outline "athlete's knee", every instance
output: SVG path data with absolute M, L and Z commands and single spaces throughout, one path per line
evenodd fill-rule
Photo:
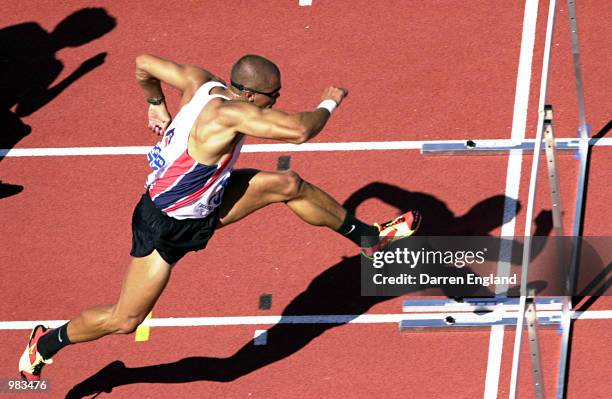
M 119 314 L 114 314 L 108 319 L 107 327 L 111 333 L 116 334 L 130 334 L 134 332 L 140 324 L 144 321 L 145 317 L 140 315 L 136 316 L 123 315 Z
M 303 186 L 305 182 L 297 173 L 291 170 L 289 170 L 277 175 L 279 180 L 277 185 L 278 189 L 278 193 L 283 199 L 283 201 L 288 201 L 297 198 L 300 194 Z
M 130 334 L 135 332 L 137 328 L 143 321 L 145 317 L 125 317 L 120 319 L 119 319 L 115 325 L 117 327 L 116 332 L 118 334 Z

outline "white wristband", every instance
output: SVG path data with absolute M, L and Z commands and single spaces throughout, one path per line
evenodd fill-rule
M 328 99 L 327 100 L 323 100 L 318 106 L 317 109 L 319 108 L 323 108 L 329 111 L 330 115 L 331 115 L 337 106 L 337 104 L 334 100 Z

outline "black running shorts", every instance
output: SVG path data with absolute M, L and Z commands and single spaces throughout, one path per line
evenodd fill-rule
M 185 219 L 181 220 L 170 217 L 157 208 L 151 199 L 148 193 L 144 193 L 134 210 L 132 220 L 132 248 L 130 254 L 134 257 L 144 257 L 156 250 L 167 263 L 174 264 L 189 252 L 205 248 L 208 241 L 213 235 L 218 219 L 218 208 L 205 218 L 199 219 Z

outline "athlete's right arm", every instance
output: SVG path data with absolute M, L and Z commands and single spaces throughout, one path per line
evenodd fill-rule
M 206 70 L 192 65 L 181 65 L 169 60 L 149 54 L 144 54 L 136 57 L 136 79 L 143 90 L 146 97 L 159 100 L 159 103 L 149 105 L 148 116 L 148 128 L 159 135 L 163 134 L 166 129 L 169 125 L 172 119 L 165 102 L 161 84 L 163 82 L 177 89 L 181 92 L 181 98 L 180 105 L 181 107 L 189 101 L 201 85 L 210 80 L 217 80 L 222 82 L 222 80 Z
M 268 108 L 262 109 L 248 102 L 238 101 L 228 101 L 218 107 L 215 120 L 222 125 L 230 126 L 236 131 L 251 136 L 299 144 L 309 141 L 313 138 L 323 129 L 331 114 L 326 108 L 318 108 L 313 111 L 302 112 L 290 114 L 282 111 Z M 322 100 L 332 100 L 339 105 L 348 92 L 344 89 L 329 87 L 323 92 Z
M 138 82 L 143 89 L 147 97 L 160 98 L 163 94 L 161 90 L 160 81 L 165 83 L 181 91 L 183 98 L 187 96 L 190 98 L 201 85 L 210 80 L 217 80 L 223 82 L 222 80 L 207 70 L 191 65 L 182 65 L 163 58 L 148 54 L 141 54 L 136 59 L 136 77 Z

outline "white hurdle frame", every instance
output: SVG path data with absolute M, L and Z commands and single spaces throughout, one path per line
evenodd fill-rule
M 535 308 L 541 306 L 539 301 L 528 300 L 529 296 L 527 290 L 528 272 L 531 249 L 532 224 L 540 156 L 543 138 L 543 130 L 547 128 L 547 138 L 549 145 L 552 135 L 552 121 L 546 119 L 547 111 L 553 112 L 546 105 L 546 101 L 552 37 L 554 30 L 556 7 L 556 0 L 550 0 L 548 13 L 538 109 L 538 122 L 535 141 L 512 142 L 508 145 L 490 145 L 472 140 L 462 143 L 450 142 L 424 143 L 421 152 L 425 155 L 469 155 L 506 154 L 515 149 L 533 151 L 534 155 L 532 162 L 526 214 L 525 233 L 522 262 L 521 291 L 518 305 L 512 308 L 513 312 L 508 313 L 507 299 L 498 297 L 495 303 L 487 303 L 487 308 L 499 313 L 486 319 L 464 314 L 457 314 L 450 318 L 444 313 L 440 313 L 438 319 L 424 323 L 415 323 L 407 320 L 400 323 L 400 329 L 432 327 L 464 327 L 487 326 L 499 324 L 516 325 L 516 331 L 513 352 L 509 398 L 515 399 L 518 383 L 523 326 L 529 303 L 531 335 L 535 333 L 535 322 L 545 325 L 554 324 L 558 325 L 561 332 L 562 340 L 557 377 L 556 395 L 558 399 L 566 398 L 569 349 L 571 331 L 572 295 L 576 279 L 575 275 L 580 251 L 579 240 L 582 228 L 583 208 L 588 152 L 593 141 L 588 136 L 581 71 L 575 0 L 567 0 L 571 37 L 579 116 L 579 138 L 572 141 L 572 145 L 568 147 L 566 139 L 554 140 L 552 147 L 547 149 L 547 155 L 553 164 L 549 174 L 551 181 L 551 196 L 556 235 L 562 232 L 560 196 L 558 192 L 558 179 L 556 175 L 554 161 L 557 151 L 578 153 L 579 166 L 572 234 L 573 240 L 565 295 L 557 299 L 561 302 L 560 318 L 550 319 L 542 318 L 535 313 Z M 480 307 L 471 303 L 461 305 L 452 300 L 406 300 L 403 307 L 404 312 L 448 311 L 460 305 L 466 310 L 477 311 Z M 533 360 L 536 397 L 541 399 L 544 395 L 538 355 Z M 532 351 L 538 352 L 536 341 Z

